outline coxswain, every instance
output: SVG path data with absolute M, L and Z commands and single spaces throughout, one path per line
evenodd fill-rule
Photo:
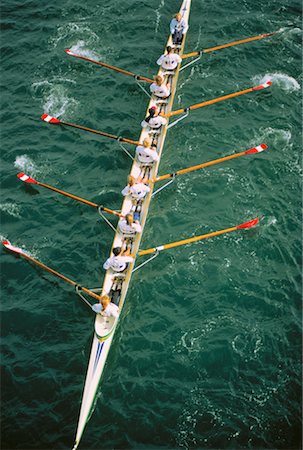
M 156 150 L 156 146 L 155 145 L 151 145 L 151 141 L 147 138 L 145 138 L 142 145 L 138 145 L 136 148 L 136 155 L 140 163 L 151 164 L 154 162 L 159 160 L 159 156 Z
M 142 228 L 139 222 L 135 220 L 133 214 L 129 213 L 126 216 L 119 221 L 118 226 L 119 231 L 123 234 L 132 234 L 141 233 L 142 229 Z
M 150 191 L 150 187 L 145 184 L 144 183 L 145 180 L 140 178 L 136 179 L 136 178 L 130 175 L 129 174 L 128 180 L 128 184 L 122 191 L 122 195 L 124 196 L 131 195 L 133 199 L 138 200 L 140 200 L 144 198 L 146 194 Z
M 165 83 L 165 81 L 163 77 L 159 75 L 158 75 L 154 77 L 155 81 L 155 82 L 150 85 L 150 89 L 151 93 L 155 95 L 157 97 L 165 99 L 169 97 L 170 95 L 170 83 Z
M 160 129 L 162 125 L 166 125 L 167 121 L 167 119 L 160 115 L 155 106 L 153 106 L 148 110 L 149 114 L 141 123 L 142 128 L 149 127 L 153 129 Z
M 117 318 L 119 315 L 119 310 L 118 306 L 111 302 L 111 300 L 107 295 L 103 295 L 100 299 L 100 302 L 93 305 L 92 306 L 93 311 L 100 314 L 105 317 L 111 317 Z
M 174 53 L 172 47 L 168 45 L 166 49 L 167 53 L 162 55 L 161 55 L 159 59 L 157 60 L 157 64 L 159 65 L 165 70 L 171 71 L 175 69 L 182 60 L 180 56 L 179 55 Z
M 170 29 L 172 36 L 173 44 L 175 45 L 179 45 L 181 44 L 183 39 L 183 35 L 187 32 L 188 28 L 188 24 L 187 23 L 180 13 L 176 13 L 170 24 Z
M 130 247 L 125 250 L 124 250 L 120 247 L 116 247 L 114 248 L 113 249 L 113 256 L 108 258 L 105 262 L 103 266 L 105 270 L 111 269 L 116 272 L 123 272 L 126 268 L 128 263 L 134 262 L 133 261 L 133 257 L 129 256 L 130 254 Z

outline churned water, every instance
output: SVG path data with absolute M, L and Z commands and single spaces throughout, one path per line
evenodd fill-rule
M 79 449 L 299 449 L 301 444 L 301 133 L 301 3 L 297 0 L 209 0 L 193 0 L 186 51 L 206 48 L 263 33 L 280 30 L 271 38 L 203 55 L 201 62 L 181 73 L 174 107 L 186 106 L 272 80 L 272 88 L 191 112 L 188 118 L 168 132 L 159 173 L 165 173 L 244 150 L 265 141 L 269 150 L 257 156 L 248 156 L 184 176 L 152 200 L 141 248 L 149 247 L 233 226 L 259 216 L 261 225 L 249 231 L 233 233 L 164 252 L 156 260 L 134 274 L 101 385 L 95 410 L 85 432 Z M 46 2 L 9 0 L 2 3 L 1 72 L 1 236 L 86 287 L 102 286 L 102 265 L 109 253 L 113 233 L 98 217 L 95 210 L 42 189 L 23 185 L 15 176 L 20 170 L 40 181 L 118 210 L 131 161 L 113 141 L 79 131 L 47 125 L 38 118 L 45 112 L 65 120 L 137 140 L 148 100 L 132 79 L 67 56 L 63 50 L 68 48 L 149 77 L 157 71 L 155 63 L 167 40 L 169 19 L 179 7 L 179 1 L 166 0 L 58 1 Z M 2 449 L 67 449 L 73 443 L 92 337 L 94 317 L 69 286 L 27 263 L 1 250 L 2 383 L 2 411 L 1 443 Z

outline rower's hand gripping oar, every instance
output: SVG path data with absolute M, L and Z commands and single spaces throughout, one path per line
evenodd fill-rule
M 124 216 L 116 211 L 110 209 L 87 200 L 64 191 L 38 181 L 27 175 L 22 172 L 21 172 L 17 174 L 17 176 L 20 180 L 26 183 L 29 183 L 38 185 L 70 198 L 74 200 L 78 201 L 95 208 L 100 209 L 100 210 L 114 215 L 120 217 L 124 217 Z
M 79 284 L 65 276 L 61 274 L 53 269 L 38 261 L 32 257 L 28 255 L 20 248 L 14 246 L 7 240 L 3 240 L 5 241 L 2 241 L 3 246 L 8 250 L 21 256 L 52 274 L 72 285 L 88 294 L 90 296 L 99 301 L 102 298 L 90 290 L 86 288 L 79 285 Z M 87 303 L 92 309 L 92 304 L 91 306 L 88 301 Z
M 58 124 L 68 126 L 96 134 L 107 137 L 111 139 L 117 140 L 119 142 L 123 142 L 134 145 L 139 145 L 139 142 L 129 139 L 103 132 L 86 127 L 79 125 L 63 121 L 60 120 L 47 114 L 43 114 L 41 117 L 42 120 L 48 123 L 53 124 Z
M 225 157 L 214 160 L 187 168 L 176 171 L 177 172 L 167 174 L 148 180 L 149 183 L 152 183 L 175 177 L 178 175 L 188 173 L 194 171 L 214 165 L 233 159 L 241 157 L 246 155 L 255 154 L 262 152 L 268 148 L 266 144 L 262 143 L 262 144 L 242 152 L 233 154 Z
M 189 53 L 181 56 L 182 60 L 190 57 L 199 56 L 202 54 L 211 52 L 230 47 L 242 44 L 249 42 L 266 38 L 274 35 L 278 32 L 274 32 L 270 33 L 259 35 L 253 37 L 240 40 L 218 46 L 213 47 L 202 50 Z
M 272 81 L 268 81 L 260 85 L 253 87 L 247 89 L 223 96 L 197 104 L 171 112 L 163 115 L 165 117 L 169 117 L 180 114 L 185 113 L 189 111 L 197 109 L 216 103 L 224 101 L 228 99 L 240 96 L 254 91 L 258 91 L 267 88 L 272 85 Z
M 155 82 L 151 79 L 143 76 L 137 75 L 133 73 L 108 64 L 103 62 L 94 60 L 74 53 L 70 50 L 69 49 L 64 51 L 69 55 L 86 61 L 106 68 L 113 70 L 118 72 L 132 77 L 136 79 L 136 80 L 149 82 L 150 83 L 151 83 Z
M 257 225 L 260 219 L 256 218 L 248 222 L 233 227 L 218 231 L 190 238 L 163 245 L 145 250 L 142 250 L 137 253 L 138 256 L 142 256 L 148 254 L 159 252 L 168 249 L 188 244 L 194 242 L 209 238 L 241 229 L 247 229 Z

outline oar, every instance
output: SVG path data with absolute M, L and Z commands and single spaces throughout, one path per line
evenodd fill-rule
M 258 153 L 262 152 L 267 149 L 267 145 L 263 143 L 257 146 L 245 151 L 214 160 L 187 168 L 179 170 L 174 173 L 166 174 L 147 181 L 150 182 L 156 182 L 170 178 L 172 178 L 178 175 L 187 173 L 201 169 L 207 167 L 217 164 L 246 155 Z
M 154 81 L 148 78 L 143 76 L 137 75 L 133 73 L 105 63 L 99 61 L 93 60 L 88 58 L 74 53 L 70 50 L 65 50 L 65 52 L 69 55 L 89 62 L 116 71 L 126 75 L 131 76 L 138 80 L 145 81 L 150 82 L 148 83 L 153 83 Z
M 43 114 L 41 117 L 42 120 L 49 123 L 53 124 L 57 124 L 64 125 L 72 127 L 89 132 L 100 135 L 123 142 L 135 145 L 139 145 L 139 142 L 118 136 L 114 135 L 104 132 L 99 131 L 86 127 L 75 124 L 74 124 L 60 120 L 47 114 Z
M 17 174 L 17 176 L 21 181 L 38 185 L 51 190 L 60 194 L 68 197 L 85 204 L 101 210 L 119 217 L 124 217 L 123 215 L 115 211 L 98 204 L 91 202 L 80 197 L 74 195 L 62 190 L 60 190 L 52 186 L 43 183 L 36 180 L 31 177 L 30 177 L 22 172 L 21 172 Z
M 220 97 L 207 101 L 184 108 L 174 111 L 171 112 L 163 115 L 165 117 L 170 117 L 176 115 L 182 114 L 182 113 L 200 108 L 232 98 L 249 93 L 253 91 L 261 90 L 262 89 L 267 88 L 273 83 L 270 81 L 268 81 L 263 84 L 255 87 L 253 87 L 240 91 Z
M 212 237 L 227 233 L 241 229 L 245 229 L 250 228 L 258 224 L 259 219 L 255 217 L 255 219 L 237 226 L 214 232 L 182 240 L 152 248 L 145 250 L 139 251 L 137 255 L 141 256 L 152 253 L 184 245 Z
M 62 279 L 68 283 L 82 290 L 92 297 L 98 300 L 99 301 L 101 297 L 96 294 L 90 290 L 86 288 L 79 285 L 74 281 L 70 279 L 49 267 L 38 261 L 32 257 L 24 253 L 22 249 L 14 246 L 7 240 L 3 240 L 2 243 L 4 247 L 14 253 L 18 254 L 52 274 Z
M 197 56 L 204 53 L 207 53 L 234 46 L 261 39 L 269 37 L 276 34 L 276 32 L 271 32 L 273 33 L 270 33 L 259 35 L 253 37 L 240 40 L 214 47 L 206 49 L 199 51 L 192 52 L 192 53 L 185 54 L 180 58 L 185 59 L 191 57 Z

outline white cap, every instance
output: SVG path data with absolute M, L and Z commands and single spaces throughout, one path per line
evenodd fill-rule
M 92 310 L 96 313 L 101 313 L 103 309 L 102 305 L 99 303 L 95 303 L 97 304 L 92 305 Z

